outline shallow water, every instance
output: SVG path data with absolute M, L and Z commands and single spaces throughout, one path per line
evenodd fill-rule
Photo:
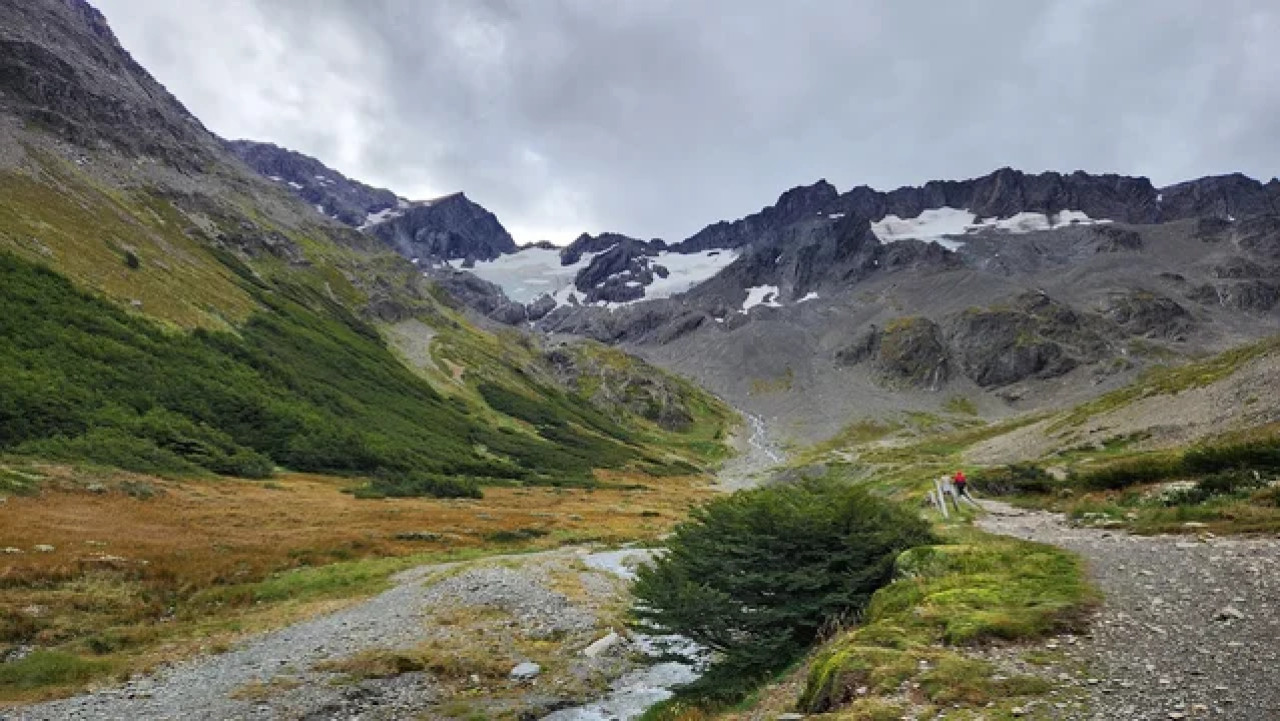
M 614 681 L 605 696 L 588 704 L 560 710 L 544 717 L 543 721 L 627 721 L 637 718 L 652 706 L 672 696 L 674 687 L 692 682 L 700 675 L 700 665 L 663 661 L 628 672 Z M 623 549 L 612 551 L 588 554 L 581 559 L 589 567 L 609 572 L 628 580 L 635 579 L 635 567 L 651 559 L 655 553 L 652 549 Z M 687 639 L 676 636 L 653 637 L 634 633 L 631 638 L 635 649 L 655 659 L 666 653 L 698 654 L 699 648 Z

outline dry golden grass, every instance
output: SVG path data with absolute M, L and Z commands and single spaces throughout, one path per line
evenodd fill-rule
M 241 686 L 231 693 L 231 697 L 235 699 L 253 702 L 263 702 L 278 694 L 297 688 L 303 684 L 299 679 L 286 676 L 276 676 L 265 682 L 257 681 L 252 681 Z
M 29 643 L 107 661 L 116 674 L 143 670 L 161 662 L 225 646 L 238 635 L 286 624 L 379 591 L 390 573 L 411 563 L 448 560 L 450 554 L 524 551 L 578 542 L 648 540 L 666 533 L 692 506 L 713 494 L 704 479 L 609 475 L 602 479 L 619 487 L 597 489 L 491 488 L 482 500 L 401 499 L 359 500 L 344 492 L 353 480 L 290 473 L 268 483 L 222 479 L 175 481 L 111 471 L 97 472 L 57 465 L 25 465 L 22 471 L 45 476 L 40 494 L 11 496 L 0 507 L 0 548 L 22 549 L 21 554 L 0 554 L 0 644 Z M 0 703 L 65 693 L 73 687 L 31 690 L 0 689 Z M 521 539 L 503 544 L 488 540 L 504 532 Z M 37 545 L 54 546 L 52 552 L 34 552 Z M 280 573 L 303 567 L 302 576 Z

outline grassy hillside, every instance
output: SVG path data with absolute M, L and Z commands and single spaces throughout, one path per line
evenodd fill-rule
M 447 306 L 410 265 L 358 233 L 307 222 L 289 224 L 246 197 L 121 190 L 48 155 L 32 152 L 36 171 L 0 175 L 7 201 L 0 213 L 0 452 L 101 464 L 150 473 L 209 473 L 264 478 L 276 468 L 369 476 L 368 495 L 475 495 L 484 484 L 592 484 L 598 469 L 626 469 L 662 475 L 695 472 L 724 453 L 719 440 L 732 413 L 714 398 L 645 366 L 629 369 L 681 388 L 674 402 L 691 421 L 680 429 L 665 428 L 639 411 L 598 402 L 566 379 L 538 370 L 542 351 L 521 337 L 500 339 L 476 328 Z M 432 368 L 415 367 L 389 344 L 386 317 L 415 319 L 435 337 L 425 344 Z

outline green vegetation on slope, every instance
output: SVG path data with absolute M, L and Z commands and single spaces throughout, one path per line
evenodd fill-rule
M 191 333 L 172 332 L 75 287 L 57 273 L 0 252 L 0 441 L 0 451 L 90 461 L 146 472 L 188 472 L 199 470 L 250 476 L 265 476 L 275 463 L 299 470 L 374 475 L 372 490 L 395 495 L 426 493 L 473 496 L 475 482 L 590 482 L 593 467 L 622 467 L 646 455 L 621 426 L 587 408 L 570 404 L 553 388 L 533 386 L 555 402 L 544 406 L 509 389 L 489 388 L 486 396 L 534 427 L 536 433 L 492 426 L 464 401 L 444 397 L 400 363 L 384 345 L 378 331 L 323 294 L 279 279 L 266 287 L 248 286 L 264 310 L 253 314 L 237 334 L 199 329 Z

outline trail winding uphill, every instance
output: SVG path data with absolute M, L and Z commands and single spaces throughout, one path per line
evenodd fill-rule
M 1235 719 L 1242 721 L 1274 721 L 1280 718 L 1280 538 L 1142 537 L 1110 530 L 1071 527 L 1059 515 L 1021 510 L 996 502 L 982 503 L 991 512 L 978 523 L 988 531 L 1063 547 L 1085 557 L 1092 577 L 1105 599 L 1089 635 L 1074 652 L 1098 681 L 1089 685 L 1093 710 L 1087 715 L 1047 716 L 1053 718 L 1104 720 Z

